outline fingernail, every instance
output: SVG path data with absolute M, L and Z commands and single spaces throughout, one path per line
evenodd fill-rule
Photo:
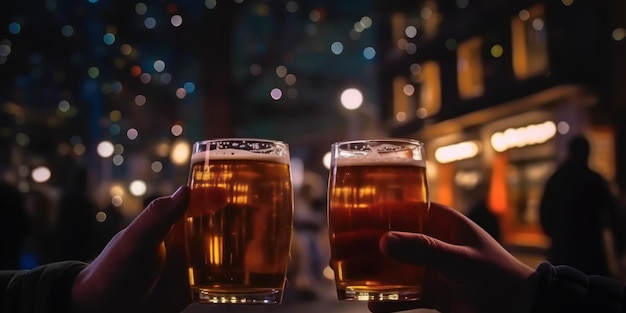
M 401 245 L 402 245 L 402 238 L 398 234 L 391 232 L 390 232 L 386 234 L 386 241 L 388 249 L 392 249 L 396 248 Z
M 387 232 L 381 239 L 379 245 L 380 250 L 385 254 L 392 255 L 396 251 L 400 249 L 402 244 L 402 240 L 398 235 L 393 233 L 394 232 Z

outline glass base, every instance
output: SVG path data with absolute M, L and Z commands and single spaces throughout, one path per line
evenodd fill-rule
M 382 302 L 401 301 L 415 301 L 420 299 L 422 294 L 421 289 L 386 290 L 379 290 L 351 288 L 347 288 L 343 289 L 337 289 L 338 300 L 347 301 L 378 301 Z
M 191 287 L 191 303 L 218 304 L 281 304 L 283 292 L 278 289 L 256 290 L 253 292 L 244 293 L 226 292 L 217 292 L 214 290 L 197 287 Z

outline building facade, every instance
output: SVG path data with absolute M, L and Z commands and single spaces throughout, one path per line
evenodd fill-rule
M 623 165 L 617 161 L 623 153 L 622 125 L 626 97 L 619 82 L 624 83 L 624 62 L 620 56 L 625 45 L 623 4 L 613 1 L 570 0 L 554 1 L 444 1 L 427 0 L 409 4 L 394 2 L 381 2 L 381 11 L 390 18 L 381 31 L 387 32 L 392 41 L 382 44 L 381 82 L 391 82 L 383 85 L 381 93 L 385 103 L 380 116 L 392 136 L 416 138 L 426 143 L 431 200 L 452 206 L 464 213 L 479 196 L 486 195 L 491 208 L 500 218 L 504 244 L 510 247 L 544 248 L 548 243 L 539 225 L 538 206 L 544 183 L 565 155 L 565 146 L 572 135 L 585 134 L 592 143 L 591 166 L 603 175 L 615 188 L 616 197 L 625 179 Z

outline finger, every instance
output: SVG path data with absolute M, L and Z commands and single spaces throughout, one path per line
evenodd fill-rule
M 160 244 L 164 239 L 172 227 L 183 215 L 187 207 L 189 195 L 189 187 L 181 185 L 175 193 L 168 197 L 160 197 L 150 203 L 135 219 L 126 229 L 127 235 L 127 240 L 132 240 L 144 246 L 152 246 Z
M 478 240 L 481 236 L 477 236 L 477 234 L 481 233 L 481 229 L 464 215 L 458 211 L 443 205 L 432 202 L 428 214 L 429 214 L 424 233 L 445 242 L 460 245 L 473 245 L 477 244 Z
M 148 310 L 144 312 L 181 312 L 191 302 L 187 269 L 187 262 L 184 241 L 184 220 L 181 219 L 176 222 L 167 236 L 166 243 L 166 263 L 159 280 L 147 303 Z
M 464 267 L 471 258 L 472 250 L 467 247 L 450 244 L 424 234 L 401 232 L 387 232 L 381 239 L 379 243 L 381 252 L 391 257 L 403 262 L 437 268 L 443 272 L 454 272 L 459 269 Z
M 170 251 L 175 252 L 184 251 L 185 247 L 185 232 L 184 225 L 185 221 L 183 219 L 179 219 L 171 228 L 169 232 L 166 236 L 164 241 L 167 249 L 168 249 L 168 256 L 170 253 Z

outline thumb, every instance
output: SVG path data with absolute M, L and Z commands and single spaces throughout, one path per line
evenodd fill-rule
M 146 245 L 157 245 L 162 242 L 174 224 L 182 217 L 186 210 L 189 197 L 189 187 L 185 186 L 181 186 L 171 196 L 158 198 L 152 201 L 135 219 L 126 229 L 126 235 L 131 237 L 131 239 Z
M 443 272 L 448 272 L 463 267 L 470 258 L 471 250 L 464 246 L 460 246 L 447 243 L 433 237 L 428 236 L 424 234 L 392 231 L 382 236 L 379 246 L 382 253 L 390 257 L 409 264 L 422 265 L 437 268 Z

